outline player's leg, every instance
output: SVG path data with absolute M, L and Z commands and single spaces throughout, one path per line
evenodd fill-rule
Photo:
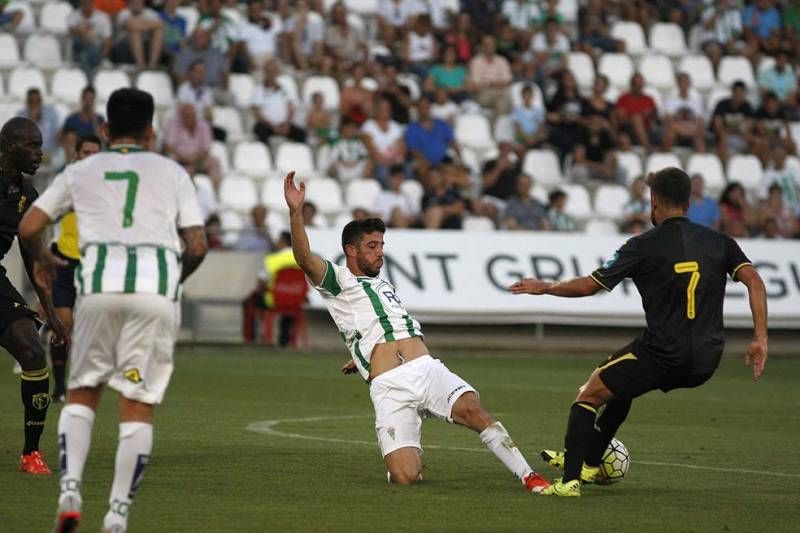
M 56 342 L 55 336 L 51 336 L 50 343 L 50 351 L 53 373 L 54 385 L 52 397 L 55 402 L 64 402 L 66 393 L 66 369 L 69 347 L 66 342 Z M 68 332 L 71 332 L 73 325 L 73 313 L 71 307 L 56 307 L 55 310 L 58 317 Z
M 21 379 L 21 398 L 24 408 L 24 433 L 25 439 L 20 466 L 21 470 L 36 474 L 49 474 L 50 470 L 44 462 L 39 451 L 40 438 L 43 431 L 48 407 L 50 403 L 49 386 L 49 374 L 44 350 L 40 341 L 34 320 L 28 316 L 15 319 L 0 335 L 0 344 L 15 358 L 22 368 Z
M 632 400 L 627 398 L 612 397 L 607 403 L 597 419 L 592 440 L 585 458 L 586 465 L 593 467 L 599 466 L 605 451 L 621 425 L 627 417 L 632 405 Z
M 387 454 L 384 458 L 385 463 L 389 477 L 389 481 L 396 484 L 412 484 L 420 480 L 422 468 L 421 451 L 418 447 L 408 446 L 393 451 Z

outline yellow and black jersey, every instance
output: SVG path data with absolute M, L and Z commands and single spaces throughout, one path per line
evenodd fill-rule
M 80 260 L 80 253 L 78 237 L 77 218 L 75 212 L 69 212 L 59 220 L 59 229 L 58 236 L 55 242 L 58 250 L 62 255 L 69 259 Z

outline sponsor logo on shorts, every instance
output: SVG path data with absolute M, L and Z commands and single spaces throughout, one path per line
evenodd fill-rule
M 395 428 L 393 427 L 389 427 L 387 430 L 387 432 L 390 437 L 394 442 L 395 439 Z
M 466 386 L 464 385 L 460 385 L 453 390 L 448 394 L 447 399 L 448 403 L 449 403 L 454 395 L 459 391 L 466 388 Z
M 137 368 L 134 368 L 123 371 L 123 377 L 129 381 L 133 383 L 140 383 L 142 380 L 140 372 Z
M 39 393 L 32 396 L 32 404 L 36 409 L 41 410 L 45 409 L 50 404 L 51 398 L 48 393 Z

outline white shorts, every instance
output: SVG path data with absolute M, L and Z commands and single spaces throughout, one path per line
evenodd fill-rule
M 173 370 L 173 352 L 180 320 L 178 303 L 156 294 L 136 293 L 132 294 L 102 293 L 81 296 L 77 299 L 75 317 L 68 388 L 93 387 L 106 383 L 129 399 L 149 404 L 157 404 L 162 401 Z
M 420 357 L 386 372 L 373 379 L 370 385 L 370 394 L 376 413 L 375 427 L 379 445 L 383 456 L 403 447 L 413 447 L 421 449 L 421 427 L 422 419 L 429 414 L 452 423 L 452 406 L 464 393 L 477 391 L 459 376 L 453 373 L 440 361 L 428 355 Z

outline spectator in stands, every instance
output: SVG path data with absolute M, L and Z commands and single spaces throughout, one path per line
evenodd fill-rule
M 194 105 L 190 103 L 181 103 L 178 107 L 178 114 L 167 122 L 164 133 L 164 150 L 166 155 L 176 161 L 184 167 L 190 175 L 197 173 L 207 174 L 217 189 L 221 181 L 220 162 L 209 153 L 213 139 L 211 127 L 205 119 L 197 115 Z
M 583 106 L 582 115 L 588 119 L 591 116 L 600 116 L 603 120 L 603 127 L 615 141 L 617 136 L 616 117 L 614 110 L 614 104 L 606 99 L 605 94 L 608 88 L 609 82 L 608 78 L 604 75 L 600 74 L 595 79 L 590 96 L 583 100 Z
M 189 66 L 188 77 L 179 87 L 177 93 L 177 99 L 179 102 L 190 103 L 195 107 L 196 115 L 205 119 L 211 126 L 214 139 L 223 142 L 227 139 L 227 133 L 224 129 L 213 125 L 213 105 L 214 101 L 213 90 L 206 83 L 206 71 L 205 64 L 200 60 L 196 60 Z
M 406 31 L 412 27 L 418 15 L 422 14 L 425 10 L 424 4 L 415 0 L 381 0 L 378 4 L 377 18 L 380 38 L 382 42 L 391 47 L 398 43 L 403 41 Z
M 419 222 L 419 206 L 414 206 L 408 197 L 401 192 L 401 185 L 406 180 L 403 165 L 394 165 L 391 169 L 388 180 L 387 188 L 376 197 L 373 212 L 385 222 L 388 227 L 407 228 L 416 226 Z
M 227 84 L 227 60 L 224 54 L 210 46 L 210 34 L 206 31 L 197 28 L 192 35 L 190 42 L 182 48 L 175 60 L 173 74 L 179 84 L 188 79 L 190 67 L 198 61 L 202 62 L 205 68 L 205 75 L 204 84 L 215 90 L 224 90 Z
M 461 5 L 461 10 L 469 14 L 472 23 L 481 34 L 485 35 L 489 35 L 493 34 L 494 27 L 494 23 L 500 11 L 499 2 L 483 0 L 462 0 Z
M 112 19 L 116 19 L 120 12 L 125 9 L 127 0 L 94 0 L 95 8 L 107 14 Z
M 327 27 L 324 40 L 326 52 L 334 61 L 334 73 L 343 74 L 356 64 L 365 60 L 369 56 L 367 44 L 350 26 L 347 20 L 347 10 L 343 2 L 338 1 L 332 6 L 329 24 Z
M 264 75 L 263 84 L 257 87 L 253 93 L 251 108 L 255 122 L 254 131 L 257 138 L 262 142 L 269 145 L 269 139 L 274 135 L 286 137 L 295 142 L 306 142 L 306 132 L 292 123 L 294 111 L 294 104 L 278 82 L 279 68 L 277 61 L 273 59 L 266 62 L 263 69 Z
M 24 17 L 24 12 L 20 10 L 16 10 L 8 11 L 7 9 L 9 2 L 8 0 L 0 0 L 0 30 L 10 32 L 8 33 L 13 33 L 22 21 Z
M 72 40 L 72 56 L 86 75 L 89 81 L 104 57 L 108 57 L 112 43 L 112 27 L 110 17 L 105 13 L 95 9 L 93 0 L 81 0 L 79 9 L 73 10 L 68 17 L 67 22 Z
M 625 42 L 610 36 L 609 31 L 611 24 L 608 15 L 608 11 L 603 0 L 589 0 L 585 5 L 580 7 L 578 13 L 578 32 L 579 36 L 578 49 L 592 56 L 595 60 L 599 60 L 598 50 L 604 53 L 625 52 Z
M 761 183 L 759 184 L 758 197 L 761 200 L 767 200 L 770 187 L 774 185 L 780 186 L 783 192 L 784 203 L 790 208 L 796 211 L 800 214 L 800 168 L 796 165 L 787 165 L 787 154 L 784 147 L 780 146 L 773 149 L 770 163 L 766 168 Z
M 210 36 L 210 46 L 218 51 L 226 57 L 231 71 L 241 73 L 248 73 L 248 64 L 243 51 L 243 44 L 237 20 L 227 15 L 222 9 L 222 0 L 208 0 L 208 7 L 202 14 L 198 23 L 198 28 L 207 32 Z
M 101 128 L 105 121 L 103 116 L 95 112 L 96 104 L 96 94 L 95 89 L 91 86 L 86 86 L 81 93 L 81 100 L 80 109 L 67 117 L 62 128 L 62 135 L 72 134 L 73 138 L 70 144 L 74 145 L 77 140 L 86 135 L 93 134 L 103 139 L 103 135 Z
M 570 50 L 570 45 L 569 40 L 560 28 L 558 20 L 554 18 L 548 18 L 545 23 L 545 30 L 536 34 L 531 41 L 530 51 L 538 67 L 539 75 L 539 80 L 545 80 L 556 76 L 567 67 L 567 55 Z
M 433 66 L 424 82 L 424 90 L 430 93 L 440 90 L 444 91 L 449 98 L 455 102 L 459 103 L 466 99 L 468 95 L 466 90 L 467 74 L 465 67 L 457 63 L 456 48 L 453 46 L 447 46 L 442 53 L 442 62 Z
M 548 223 L 552 231 L 558 231 L 571 232 L 576 230 L 577 226 L 575 219 L 569 214 L 565 210 L 568 199 L 567 193 L 560 189 L 556 189 L 551 191 L 548 197 L 549 201 L 548 212 Z
M 496 45 L 497 53 L 506 59 L 511 66 L 515 80 L 520 75 L 521 67 L 522 52 L 527 48 L 522 46 L 514 29 L 508 22 L 503 21 L 496 35 Z
M 424 80 L 438 55 L 438 47 L 432 29 L 430 16 L 426 13 L 421 13 L 416 16 L 413 24 L 405 37 L 402 55 L 405 59 L 407 70 L 418 76 Z
M 640 177 L 632 182 L 631 191 L 631 199 L 623 206 L 623 228 L 627 227 L 634 222 L 640 222 L 649 227 L 651 220 L 650 216 L 651 210 L 649 195 L 647 195 L 648 188 L 644 178 Z
M 506 206 L 503 202 L 515 194 L 517 178 L 522 172 L 522 163 L 514 151 L 511 142 L 500 141 L 499 146 L 499 154 L 495 159 L 487 161 L 483 167 L 482 195 L 490 197 L 486 200 L 495 203 L 499 212 Z M 501 202 L 494 201 L 499 199 Z
M 168 55 L 171 62 L 178 55 L 187 35 L 187 21 L 183 16 L 177 13 L 177 9 L 180 4 L 180 0 L 165 0 L 162 9 L 159 13 L 164 26 L 164 50 Z
M 774 0 L 756 0 L 744 9 L 742 17 L 745 37 L 751 50 L 759 50 L 773 55 L 780 47 L 781 20 L 780 13 L 774 4 Z
M 259 71 L 266 61 L 278 55 L 278 46 L 280 37 L 284 29 L 279 19 L 264 12 L 263 0 L 249 0 L 247 20 L 242 23 L 239 29 L 239 38 L 243 43 L 243 50 L 247 58 L 250 71 Z
M 63 152 L 55 153 L 59 148 L 59 142 L 58 144 L 60 125 L 58 114 L 54 107 L 44 104 L 40 90 L 34 87 L 27 90 L 25 106 L 17 112 L 17 116 L 28 118 L 37 124 L 41 133 L 43 142 L 42 147 L 45 163 L 52 163 L 56 166 L 61 163 L 64 155 Z
M 545 231 L 549 229 L 546 207 L 530 196 L 530 192 L 533 182 L 530 176 L 521 173 L 517 178 L 516 183 L 515 194 L 508 199 L 502 215 L 502 224 L 505 229 L 514 230 L 540 230 Z
M 638 71 L 631 78 L 630 91 L 620 96 L 615 108 L 618 122 L 621 128 L 638 144 L 644 147 L 648 152 L 652 152 L 652 143 L 657 134 L 658 117 L 655 103 L 651 96 L 644 93 L 645 79 Z
M 702 30 L 700 36 L 701 47 L 713 64 L 715 70 L 722 56 L 726 54 L 735 55 L 744 51 L 744 44 L 741 40 L 743 29 L 741 13 L 732 0 L 718 0 L 707 5 L 701 16 L 702 22 Z
M 294 65 L 298 70 L 307 71 L 310 67 L 318 65 L 323 52 L 323 45 L 325 34 L 325 26 L 323 18 L 317 13 L 310 10 L 308 0 L 298 0 L 293 14 L 286 22 L 284 29 L 282 53 L 285 63 Z
M 702 98 L 698 92 L 692 89 L 690 76 L 684 72 L 680 72 L 677 78 L 677 86 L 665 103 L 664 130 L 662 142 L 662 151 L 667 152 L 671 151 L 673 145 L 693 147 L 696 152 L 706 152 L 704 114 L 704 108 Z
M 428 98 L 424 97 L 419 100 L 417 107 L 418 120 L 410 123 L 407 128 L 404 136 L 405 144 L 414 165 L 420 175 L 423 174 L 428 165 L 440 165 L 447 154 L 448 150 L 452 150 L 456 155 L 460 154 L 459 147 L 455 141 L 453 129 L 447 122 L 432 117 L 430 112 L 431 108 L 431 102 Z
M 573 180 L 580 182 L 591 188 L 602 182 L 611 183 L 623 183 L 625 179 L 625 172 L 618 163 L 615 150 L 616 145 L 606 125 L 606 121 L 601 115 L 591 114 L 585 120 L 586 126 L 580 129 L 576 145 L 573 151 L 572 165 L 570 173 Z
M 763 98 L 761 107 L 755 112 L 755 125 L 754 129 L 756 140 L 754 152 L 761 159 L 763 164 L 767 164 L 771 150 L 779 146 L 784 147 L 788 153 L 794 153 L 795 147 L 785 107 L 781 103 L 773 92 L 767 92 Z
M 692 175 L 691 182 L 691 189 L 690 204 L 687 215 L 690 221 L 715 229 L 719 228 L 720 216 L 720 210 L 716 201 L 712 198 L 704 194 L 704 177 L 697 173 Z
M 111 58 L 114 63 L 135 64 L 137 68 L 142 69 L 146 68 L 154 69 L 160 64 L 164 45 L 164 23 L 156 11 L 145 6 L 144 0 L 129 0 L 126 8 L 119 13 L 116 19 L 117 33 L 117 39 L 111 50 Z
M 371 213 L 365 209 L 360 207 L 357 207 L 351 210 L 351 220 L 363 220 L 372 217 Z
M 258 204 L 251 209 L 251 222 L 241 230 L 238 240 L 233 248 L 240 251 L 249 251 L 265 253 L 273 249 L 268 226 L 266 222 L 268 213 L 267 209 L 264 205 Z
M 452 125 L 460 111 L 460 107 L 448 97 L 448 92 L 444 89 L 437 89 L 435 92 L 434 101 L 431 106 L 431 116 L 438 119 L 444 120 Z
M 777 53 L 775 66 L 760 73 L 758 81 L 763 97 L 769 92 L 773 93 L 782 101 L 787 102 L 793 100 L 796 95 L 797 87 L 797 78 L 793 68 L 789 63 L 789 55 L 787 51 L 782 50 Z
M 450 30 L 445 36 L 445 45 L 454 47 L 458 61 L 466 63 L 472 59 L 474 51 L 477 47 L 477 37 L 478 31 L 472 24 L 469 13 L 461 12 L 457 15 L 455 27 Z
M 792 209 L 783 202 L 783 191 L 780 185 L 774 184 L 768 188 L 768 195 L 766 199 L 759 208 L 758 221 L 759 232 L 768 238 L 792 238 L 798 232 L 798 221 L 796 216 Z
M 304 221 L 304 225 L 308 227 L 322 227 L 324 220 L 321 220 L 321 217 L 318 217 L 318 213 L 315 204 L 309 201 L 303 203 L 301 210 L 301 213 Z
M 492 109 L 498 114 L 507 114 L 511 108 L 511 102 L 509 90 L 512 80 L 511 68 L 507 60 L 496 53 L 495 40 L 491 35 L 485 35 L 481 42 L 481 53 L 473 58 L 469 64 L 469 87 L 477 102 L 483 106 Z
M 529 43 L 533 35 L 533 29 L 537 27 L 540 17 L 540 9 L 538 2 L 534 2 L 527 0 L 501 0 L 501 13 L 503 18 L 511 27 L 515 32 L 519 42 L 525 43 Z
M 583 111 L 585 107 L 584 98 L 579 94 L 576 81 L 572 73 L 568 70 L 563 70 L 558 88 L 547 104 L 548 141 L 558 149 L 562 163 L 567 155 L 572 152 L 576 144 L 582 127 L 581 122 Z
M 325 107 L 324 96 L 322 92 L 314 92 L 312 95 L 312 101 L 311 108 L 308 110 L 306 120 L 306 130 L 308 134 L 308 142 L 315 146 L 321 143 L 327 142 L 330 137 L 334 133 L 331 128 L 333 119 L 328 111 Z
M 223 230 L 220 217 L 215 213 L 209 216 L 205 223 L 205 232 L 209 250 L 213 250 L 215 249 L 219 250 L 224 248 L 222 237 Z
M 340 128 L 340 135 L 336 138 L 330 140 L 330 165 L 328 173 L 343 182 L 350 181 L 354 179 L 371 177 L 373 166 L 366 146 L 360 136 L 358 126 L 354 121 L 344 118 Z
M 732 87 L 732 96 L 720 101 L 713 112 L 711 123 L 712 128 L 717 140 L 717 153 L 723 161 L 727 160 L 729 151 L 740 152 L 755 145 L 755 139 L 753 135 L 753 124 L 754 112 L 751 105 L 746 99 L 746 85 L 741 81 L 736 81 Z
M 749 228 L 753 225 L 754 214 L 747 199 L 745 191 L 740 182 L 732 182 L 726 186 L 721 195 L 719 203 L 720 205 L 721 221 L 720 230 L 727 234 L 734 237 L 745 237 L 749 235 Z
M 459 193 L 453 185 L 447 181 L 440 168 L 436 166 L 430 166 L 427 170 L 423 182 L 426 189 L 421 201 L 423 224 L 426 229 L 461 229 L 465 204 Z
M 405 159 L 407 150 L 405 145 L 403 128 L 391 118 L 391 106 L 388 100 L 382 99 L 377 102 L 376 117 L 367 121 L 361 127 L 364 142 L 374 163 L 375 176 L 383 185 L 387 182 L 390 166 L 402 163 Z
M 534 93 L 532 85 L 524 85 L 521 92 L 522 100 L 521 105 L 515 107 L 512 112 L 511 116 L 513 123 L 515 140 L 520 150 L 524 151 L 531 148 L 538 148 L 546 139 L 546 129 L 545 110 L 534 101 Z
M 373 107 L 374 91 L 364 86 L 365 76 L 366 72 L 363 64 L 358 64 L 353 67 L 351 79 L 345 83 L 340 96 L 340 112 L 342 117 L 346 117 L 355 122 L 359 126 L 365 122 L 373 113 Z
M 782 12 L 782 17 L 785 41 L 789 49 L 793 51 L 793 57 L 800 57 L 800 6 L 795 2 L 787 1 L 783 7 Z
M 413 100 L 411 96 L 409 88 L 398 81 L 398 70 L 396 65 L 392 60 L 383 67 L 379 86 L 378 97 L 389 101 L 391 105 L 391 113 L 392 119 L 403 125 L 407 124 L 410 120 L 411 115 L 410 111 L 413 106 Z

